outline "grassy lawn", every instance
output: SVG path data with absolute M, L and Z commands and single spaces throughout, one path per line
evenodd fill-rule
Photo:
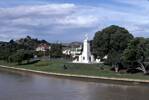
M 116 73 L 112 71 L 110 71 L 110 66 L 108 66 L 101 64 L 76 64 L 70 63 L 66 61 L 60 60 L 52 60 L 50 61 L 40 61 L 36 63 L 30 64 L 26 64 L 22 65 L 12 64 L 12 63 L 10 64 L 3 61 L 0 61 L 1 66 L 2 65 L 5 65 L 21 68 L 36 70 L 41 71 L 52 72 L 63 73 L 74 74 L 85 75 L 100 76 L 113 77 L 118 78 L 122 78 L 139 79 L 144 79 L 149 80 L 149 76 L 145 75 L 142 74 L 144 73 L 130 74 L 123 72 Z M 68 69 L 64 69 L 64 64 L 67 68 Z

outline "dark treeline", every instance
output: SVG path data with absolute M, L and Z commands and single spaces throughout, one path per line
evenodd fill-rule
M 44 40 L 40 40 L 32 38 L 29 36 L 25 37 L 27 38 L 22 38 L 18 40 L 14 41 L 15 40 L 11 40 L 8 42 L 0 42 L 0 60 L 4 60 L 8 62 L 18 62 L 16 63 L 21 64 L 23 60 L 24 61 L 30 62 L 28 61 L 36 55 L 41 56 L 49 56 L 51 53 L 52 57 L 58 57 L 62 56 L 61 44 L 55 43 L 48 43 L 48 42 Z M 41 52 L 39 51 L 40 52 L 35 51 L 38 46 L 39 45 L 41 44 L 46 44 L 50 46 L 52 51 Z M 57 49 L 54 49 L 55 48 Z

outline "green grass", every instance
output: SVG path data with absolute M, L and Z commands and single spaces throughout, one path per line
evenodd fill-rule
M 63 73 L 74 74 L 85 75 L 100 76 L 113 77 L 117 78 L 121 78 L 138 79 L 149 80 L 149 76 L 145 75 L 142 74 L 144 73 L 130 74 L 124 72 L 122 73 L 123 72 L 116 73 L 112 71 L 110 71 L 111 66 L 107 66 L 102 64 L 76 64 L 70 63 L 66 61 L 60 60 L 52 60 L 50 61 L 40 61 L 36 63 L 32 64 L 21 65 L 17 65 L 12 63 L 11 64 L 9 63 L 3 62 L 5 61 L 0 61 L 0 64 L 4 65 L 13 66 L 13 67 L 29 69 L 41 71 L 52 72 Z M 63 66 L 66 65 L 68 69 L 66 71 Z M 103 68 L 105 69 L 101 69 L 101 67 Z

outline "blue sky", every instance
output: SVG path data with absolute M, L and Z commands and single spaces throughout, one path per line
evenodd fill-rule
M 92 39 L 96 31 L 98 31 L 106 27 L 114 24 L 123 27 L 127 28 L 134 36 L 147 37 L 148 39 L 149 35 L 149 0 L 0 0 L 0 41 L 8 41 L 11 39 L 18 39 L 24 37 L 28 35 L 35 38 L 44 39 L 50 42 L 54 42 L 58 41 L 63 42 L 82 41 L 86 33 L 88 34 L 90 39 Z

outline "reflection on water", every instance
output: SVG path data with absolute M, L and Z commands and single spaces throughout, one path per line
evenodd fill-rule
M 60 78 L 35 75 L 27 73 L 14 73 L 7 71 L 2 71 L 1 69 L 0 74 L 0 100 L 149 100 L 149 94 L 148 96 L 149 91 L 149 87 L 148 86 L 130 85 L 122 85 L 99 82 L 88 82 L 77 80 L 75 80 Z

